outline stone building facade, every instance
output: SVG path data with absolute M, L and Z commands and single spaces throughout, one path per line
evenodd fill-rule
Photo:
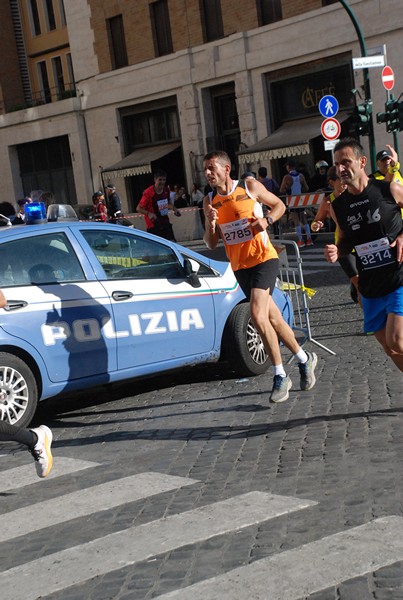
M 49 188 L 58 202 L 89 203 L 93 190 L 111 181 L 118 188 L 126 212 L 133 212 L 143 189 L 152 182 L 152 171 L 156 166 L 166 168 L 170 184 L 183 183 L 189 188 L 194 180 L 203 188 L 202 157 L 213 148 L 227 149 L 233 161 L 234 175 L 247 167 L 255 170 L 262 163 L 279 179 L 283 173 L 285 157 L 292 155 L 312 173 L 317 159 L 332 160 L 331 152 L 324 149 L 317 103 L 324 94 L 332 94 L 339 100 L 343 135 L 349 131 L 348 116 L 363 90 L 363 71 L 352 69 L 352 58 L 362 56 L 356 32 L 345 9 L 338 0 L 76 0 L 64 3 L 60 0 L 8 0 L 2 4 L 3 28 L 8 18 L 8 37 L 2 41 L 0 76 L 3 109 L 0 118 L 0 167 L 4 199 L 14 199 L 35 187 Z M 369 52 L 387 52 L 387 61 L 394 69 L 399 97 L 399 81 L 403 81 L 403 67 L 400 56 L 403 22 L 400 0 L 349 0 L 362 30 Z M 386 97 L 379 68 L 369 69 L 374 112 L 382 111 Z M 374 125 L 378 149 L 393 141 L 383 125 Z M 16 41 L 17 5 L 25 51 L 11 43 L 10 30 Z M 42 34 L 32 34 L 32 8 L 37 3 Z M 49 31 L 49 18 L 43 8 L 53 8 L 55 29 Z M 43 80 L 38 62 L 47 63 L 48 86 Z M 7 99 L 13 95 L 20 99 L 20 107 L 11 106 Z M 29 77 L 22 81 L 23 68 Z

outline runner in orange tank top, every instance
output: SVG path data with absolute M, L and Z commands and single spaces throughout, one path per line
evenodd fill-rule
M 252 224 L 255 220 L 261 218 L 265 224 L 266 219 L 264 219 L 261 204 L 251 197 L 248 188 L 248 180 L 240 181 L 233 181 L 233 188 L 228 195 L 221 195 L 217 192 L 212 199 L 212 207 L 218 211 L 219 219 L 219 226 L 230 262 L 234 271 L 255 266 L 272 258 L 278 258 L 277 252 L 272 245 L 266 229 L 254 231 Z M 253 179 L 248 177 L 249 185 L 253 185 Z
M 220 234 L 224 242 L 227 254 L 239 284 L 250 304 L 251 320 L 261 336 L 266 351 L 272 363 L 274 372 L 273 387 L 270 398 L 271 402 L 282 402 L 288 399 L 292 383 L 290 377 L 285 374 L 278 339 L 294 354 L 299 367 L 301 389 L 309 391 L 315 384 L 315 369 L 317 362 L 316 353 L 306 352 L 299 346 L 293 331 L 285 321 L 271 296 L 278 272 L 279 264 L 277 254 L 270 241 L 267 230 L 273 223 L 281 218 L 285 211 L 285 206 L 279 198 L 267 190 L 262 184 L 252 177 L 247 177 L 243 182 L 235 181 L 230 177 L 231 163 L 227 153 L 215 150 L 204 157 L 204 170 L 210 187 L 214 190 L 204 198 L 203 205 L 206 221 L 204 241 L 211 250 L 217 246 Z M 270 213 L 267 219 L 263 216 L 261 202 L 269 208 Z

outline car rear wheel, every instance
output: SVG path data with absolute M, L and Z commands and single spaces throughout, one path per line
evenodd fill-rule
M 225 359 L 230 363 L 230 367 L 236 372 L 238 376 L 250 376 L 262 374 L 266 371 L 270 364 L 268 356 L 264 348 L 262 340 L 251 320 L 250 315 L 249 303 L 243 303 L 234 307 L 227 321 L 224 332 L 223 343 L 223 347 Z
M 27 426 L 33 418 L 37 406 L 38 398 L 37 384 L 31 369 L 20 358 L 8 353 L 0 353 L 0 419 L 21 427 Z

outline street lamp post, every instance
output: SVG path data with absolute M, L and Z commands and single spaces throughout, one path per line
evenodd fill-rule
M 353 24 L 357 34 L 361 50 L 362 57 L 367 57 L 366 44 L 361 29 L 353 11 L 352 10 L 345 0 L 339 0 L 339 1 L 347 12 Z M 373 123 L 372 112 L 370 113 L 368 124 L 368 131 L 370 156 L 372 172 L 376 171 L 376 157 L 375 140 Z M 369 74 L 368 69 L 364 67 L 363 71 L 365 100 L 368 105 L 372 105 Z

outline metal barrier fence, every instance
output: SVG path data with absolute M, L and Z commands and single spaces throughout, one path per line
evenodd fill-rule
M 278 246 L 284 246 L 283 250 L 279 252 L 280 267 L 279 274 L 279 288 L 288 293 L 291 299 L 294 312 L 294 323 L 293 327 L 294 331 L 302 333 L 304 339 L 300 343 L 301 347 L 305 342 L 309 341 L 321 348 L 332 355 L 336 355 L 336 353 L 313 338 L 310 324 L 308 300 L 313 291 L 305 286 L 302 266 L 303 262 L 296 242 L 289 240 L 280 239 L 274 241 L 275 247 L 279 250 Z M 290 266 L 290 260 L 297 266 Z M 289 362 L 293 361 L 293 355 L 288 361 Z
M 305 208 L 314 210 L 314 214 L 319 207 L 323 199 L 326 197 L 327 193 L 323 192 L 318 192 L 312 193 L 308 192 L 297 195 L 283 195 L 279 196 L 287 208 L 287 215 L 292 211 Z M 285 218 L 284 217 L 273 225 L 273 230 L 277 238 L 286 233 Z M 288 223 L 288 215 L 287 217 L 287 225 Z

